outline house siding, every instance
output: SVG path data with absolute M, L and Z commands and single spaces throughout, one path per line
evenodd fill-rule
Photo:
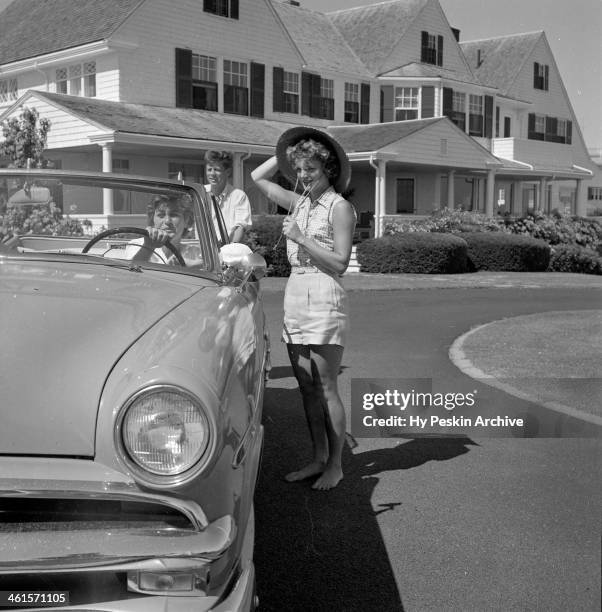
M 408 63 L 421 61 L 421 32 L 426 31 L 432 34 L 443 36 L 443 68 L 456 71 L 461 75 L 469 72 L 459 46 L 437 1 L 430 1 L 423 9 L 387 59 L 381 70 L 383 73 L 397 68 Z

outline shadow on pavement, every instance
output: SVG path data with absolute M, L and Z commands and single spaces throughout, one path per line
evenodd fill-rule
M 347 445 L 342 459 L 345 477 L 335 490 L 320 493 L 311 489 L 312 479 L 298 484 L 283 481 L 284 474 L 308 462 L 311 445 L 298 389 L 267 388 L 264 406 L 265 445 L 262 467 L 255 499 L 256 515 L 256 540 L 255 555 L 260 611 L 324 611 L 398 612 L 404 609 L 376 516 L 406 503 L 401 492 L 398 499 L 374 509 L 372 503 L 373 489 L 380 480 L 375 476 L 383 471 L 410 469 L 432 460 L 448 460 L 468 452 L 469 439 L 415 439 L 391 448 L 372 450 L 354 454 Z M 283 377 L 285 368 L 275 378 Z

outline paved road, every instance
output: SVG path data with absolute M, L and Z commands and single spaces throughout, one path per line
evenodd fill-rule
M 266 446 L 256 502 L 257 524 L 256 562 L 262 610 L 420 611 L 557 610 L 597 610 L 600 602 L 600 441 L 595 439 L 358 439 L 344 450 L 346 479 L 332 493 L 313 492 L 309 483 L 287 484 L 280 477 L 306 460 L 309 446 L 299 395 L 279 339 L 282 293 L 275 287 L 264 294 L 274 345 L 274 375 L 267 392 L 265 408 Z M 450 361 L 448 353 L 453 341 L 474 326 L 505 318 L 549 311 L 573 311 L 600 307 L 601 291 L 584 288 L 495 288 L 484 284 L 476 288 L 351 291 L 353 337 L 346 350 L 340 382 L 344 402 L 350 406 L 350 377 L 427 377 L 478 390 L 481 400 L 501 408 L 532 409 L 532 404 L 468 377 Z

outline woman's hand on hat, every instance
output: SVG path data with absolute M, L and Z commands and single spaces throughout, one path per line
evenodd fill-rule
M 299 243 L 303 242 L 304 238 L 303 234 L 299 228 L 295 220 L 290 218 L 291 217 L 286 217 L 283 221 L 282 233 L 288 238 L 295 242 Z

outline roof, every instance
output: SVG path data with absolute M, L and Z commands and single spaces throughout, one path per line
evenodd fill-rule
M 542 30 L 537 32 L 525 33 L 480 40 L 461 42 L 460 46 L 470 66 L 480 83 L 484 85 L 498 88 L 500 94 L 507 95 L 524 64 L 537 43 L 544 34 Z M 481 63 L 479 65 L 479 50 Z
M 417 62 L 412 62 L 380 75 L 383 77 L 399 77 L 422 78 L 443 78 L 451 80 L 460 81 L 464 83 L 479 83 L 466 69 L 460 72 L 442 67 L 429 64 L 424 64 Z
M 11 3 L 3 12 L 0 21 L 0 65 L 30 58 L 102 40 L 108 39 L 123 22 L 144 0 L 19 0 Z
M 425 119 L 349 126 L 329 126 L 328 130 L 344 148 L 347 153 L 376 151 L 419 131 L 440 121 L 446 121 L 445 117 Z
M 325 14 L 298 6 L 271 0 L 272 5 L 309 69 L 325 71 L 331 70 L 356 75 L 360 78 L 373 76 L 356 55 L 343 36 Z
M 385 61 L 411 24 L 430 0 L 390 0 L 392 1 L 326 13 L 328 17 L 340 32 L 356 54 L 374 74 L 379 74 Z
M 294 125 L 287 123 L 193 109 L 166 107 L 119 102 L 31 90 L 28 95 L 43 99 L 85 121 L 94 123 L 111 131 L 126 133 L 212 141 L 264 146 L 274 146 L 282 132 Z

